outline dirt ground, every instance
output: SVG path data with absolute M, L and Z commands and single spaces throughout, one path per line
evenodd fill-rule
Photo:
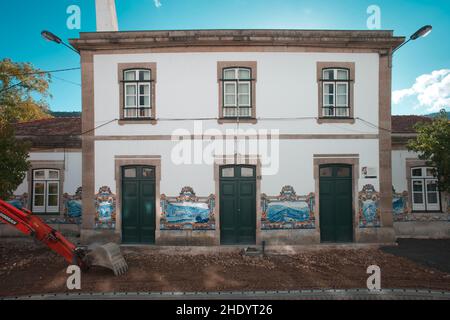
M 82 292 L 136 292 L 185 291 L 282 290 L 366 288 L 367 266 L 375 264 L 381 267 L 381 288 L 405 288 L 450 290 L 450 274 L 374 248 L 356 249 L 333 249 L 307 250 L 301 253 L 272 255 L 263 257 L 252 257 L 244 256 L 239 252 L 203 253 L 192 254 L 184 253 L 175 254 L 162 251 L 149 250 L 143 247 L 127 247 L 122 250 L 129 265 L 129 273 L 120 277 L 115 277 L 110 270 L 97 267 L 82 275 Z M 67 266 L 63 259 L 41 245 L 24 241 L 0 241 L 0 296 L 15 296 L 31 294 L 66 292 Z

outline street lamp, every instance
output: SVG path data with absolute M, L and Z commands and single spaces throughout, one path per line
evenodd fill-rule
M 74 48 L 68 44 L 61 40 L 61 38 L 60 38 L 51 32 L 46 30 L 44 30 L 41 32 L 41 36 L 46 40 L 54 42 L 58 44 L 62 44 L 71 50 L 79 54 L 79 51 Z
M 392 51 L 392 53 L 393 53 L 407 43 L 412 40 L 415 40 L 422 37 L 426 37 L 432 30 L 432 26 L 430 25 L 425 25 L 419 29 L 413 34 L 412 34 L 408 40 L 402 43 L 402 44 Z

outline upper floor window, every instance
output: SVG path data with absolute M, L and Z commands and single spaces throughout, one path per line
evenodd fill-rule
M 245 68 L 227 68 L 223 70 L 223 113 L 224 117 L 251 117 L 251 69 Z
M 323 96 L 322 117 L 349 117 L 349 71 L 345 69 L 339 69 L 324 69 L 322 74 L 323 88 Z
M 438 181 L 435 173 L 435 169 L 431 167 L 412 167 L 411 170 L 411 189 L 412 207 L 413 211 L 440 211 L 440 197 L 438 187 Z
M 119 124 L 137 122 L 144 123 L 148 122 L 143 120 L 148 120 L 153 123 L 155 116 L 155 93 L 156 71 L 156 63 L 119 63 L 118 67 L 120 88 L 120 119 Z
M 320 122 L 348 122 L 352 123 L 354 121 L 353 116 L 354 111 L 353 98 L 353 87 L 355 70 L 354 69 L 354 63 L 342 62 L 318 62 L 317 67 L 319 90 L 319 108 L 318 113 Z
M 255 110 L 255 92 L 256 70 L 256 62 L 218 62 L 219 73 L 218 71 L 220 85 L 219 110 L 219 118 L 225 121 L 232 121 L 254 119 L 256 115 Z
M 151 70 L 137 69 L 124 71 L 124 78 L 123 82 L 124 90 L 124 118 L 151 118 Z

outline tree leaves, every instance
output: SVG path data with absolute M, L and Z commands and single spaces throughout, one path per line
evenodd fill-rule
M 33 67 L 30 63 L 16 63 L 6 58 L 0 61 L 0 122 L 6 122 L 10 123 L 21 122 L 40 119 L 51 117 L 48 112 L 48 106 L 45 99 L 51 96 L 48 91 L 51 78 L 49 74 Z
M 436 174 L 439 176 L 439 186 L 440 190 L 450 192 L 450 125 L 445 110 L 441 110 L 440 115 L 437 117 L 429 124 L 420 123 L 415 126 L 417 132 L 417 136 L 415 140 L 410 140 L 407 146 L 409 150 L 414 151 L 419 153 L 419 159 L 427 160 L 428 165 L 435 167 L 437 170 Z

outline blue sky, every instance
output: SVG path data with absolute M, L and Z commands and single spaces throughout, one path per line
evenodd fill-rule
M 393 114 L 425 114 L 450 104 L 450 43 L 447 31 L 450 30 L 450 0 L 423 1 L 413 0 L 370 0 L 310 1 L 288 0 L 116 0 L 117 10 L 120 30 L 197 29 L 238 28 L 346 29 L 367 29 L 367 20 L 369 16 L 366 11 L 369 5 L 377 5 L 381 11 L 381 29 L 393 29 L 396 35 L 408 36 L 424 24 L 431 24 L 434 30 L 429 36 L 409 43 L 396 53 L 393 64 Z M 47 29 L 65 39 L 78 37 L 79 32 L 95 31 L 95 0 L 24 0 L 22 1 L 2 1 L 0 5 L 1 37 L 0 58 L 8 57 L 16 61 L 27 61 L 44 70 L 75 67 L 79 66 L 79 57 L 66 48 L 43 40 L 40 35 L 40 30 Z M 51 109 L 55 111 L 81 111 L 80 75 L 78 70 L 56 74 L 51 85 L 52 98 L 48 100 Z M 70 5 L 78 5 L 81 10 L 81 30 L 69 30 L 65 24 L 69 16 L 66 11 Z

